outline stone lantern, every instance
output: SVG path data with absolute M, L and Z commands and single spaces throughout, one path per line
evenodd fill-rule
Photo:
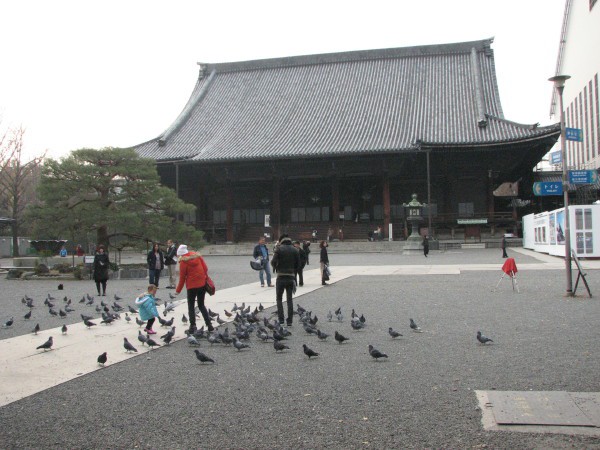
M 417 193 L 412 193 L 412 200 L 407 204 L 402 204 L 406 212 L 406 221 L 411 224 L 412 232 L 405 243 L 403 251 L 404 254 L 409 254 L 422 252 L 422 238 L 419 233 L 419 223 L 424 220 L 422 214 L 423 208 L 427 205 L 420 203 L 417 199 Z

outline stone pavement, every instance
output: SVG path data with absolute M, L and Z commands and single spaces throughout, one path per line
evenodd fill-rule
M 493 292 L 503 262 L 497 249 L 433 252 L 429 258 L 397 255 L 337 255 L 332 259 L 333 285 L 321 288 L 314 261 L 295 300 L 318 315 L 324 332 L 338 331 L 352 339 L 343 345 L 306 336 L 300 326 L 293 326 L 288 351 L 275 355 L 271 345 L 251 340 L 252 349 L 241 351 L 203 342 L 200 349 L 217 360 L 216 366 L 200 366 L 184 341 L 150 352 L 137 345 L 137 325 L 122 323 L 85 330 L 77 315 L 94 309 L 75 304 L 77 317 L 68 317 L 68 336 L 60 335 L 61 320 L 47 317 L 41 303 L 48 292 L 55 297 L 67 295 L 75 300 L 93 289 L 89 282 L 69 282 L 61 293 L 52 282 L 2 281 L 1 317 L 15 315 L 14 329 L 0 329 L 0 440 L 6 448 L 48 447 L 307 448 L 382 448 L 487 446 L 494 447 L 599 446 L 595 437 L 483 431 L 474 391 L 478 389 L 598 391 L 597 309 L 594 298 L 564 299 L 564 264 L 561 259 L 510 248 L 518 264 L 521 294 L 513 293 L 508 281 Z M 240 303 L 269 306 L 274 303 L 274 289 L 261 288 L 245 257 L 206 257 L 219 291 L 207 303 L 216 313 Z M 109 292 L 127 298 L 119 303 L 131 304 L 135 294 L 143 288 L 144 280 L 110 282 Z M 598 261 L 582 261 L 593 293 L 598 293 Z M 367 329 L 353 332 L 347 318 L 352 307 L 367 317 Z M 31 322 L 23 321 L 24 308 L 19 299 L 27 292 L 38 304 Z M 388 354 L 388 360 L 373 363 L 365 350 L 369 342 Z M 340 306 L 347 314 L 343 323 L 325 321 L 325 313 Z M 479 328 L 496 341 L 490 347 L 479 346 L 473 337 Z M 34 348 L 54 334 L 57 349 L 44 353 Z M 139 348 L 140 355 L 126 355 L 122 347 L 122 335 Z M 310 362 L 302 353 L 303 342 L 322 354 Z M 407 326 L 410 315 L 426 330 L 421 334 L 412 334 Z M 184 337 L 180 318 L 186 308 L 181 304 L 175 314 L 178 338 Z M 100 369 L 94 360 L 105 350 L 110 355 L 106 369 Z M 394 341 L 385 333 L 390 325 L 405 335 Z M 44 323 L 38 337 L 28 333 L 38 319 Z M 159 295 L 166 299 L 169 292 L 165 288 Z

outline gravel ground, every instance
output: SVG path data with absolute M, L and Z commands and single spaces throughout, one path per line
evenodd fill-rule
M 111 366 L 0 408 L 0 448 L 324 448 L 343 449 L 366 448 L 600 448 L 600 439 L 581 436 L 483 431 L 474 389 L 599 391 L 600 351 L 597 347 L 599 312 L 595 298 L 565 299 L 562 271 L 528 271 L 520 277 L 521 294 L 514 294 L 506 280 L 500 292 L 491 292 L 501 273 L 481 271 L 452 276 L 353 277 L 299 298 L 298 303 L 318 315 L 322 331 L 333 334 L 336 329 L 351 340 L 341 345 L 330 339 L 322 343 L 295 324 L 286 351 L 276 355 L 271 345 L 251 340 L 252 349 L 242 351 L 203 342 L 200 349 L 217 361 L 216 365 L 200 365 L 185 341 Z M 207 263 L 222 288 L 256 280 L 256 274 L 246 270 L 247 257 L 210 257 Z M 478 250 L 459 253 L 434 254 L 426 263 L 495 262 L 502 263 L 497 251 Z M 392 264 L 387 255 L 337 255 L 332 265 L 363 264 Z M 352 331 L 348 318 L 353 307 L 368 320 L 365 331 Z M 2 282 L 3 292 L 11 292 L 10 304 L 20 298 L 19 282 Z M 341 306 L 346 315 L 343 323 L 325 321 L 326 312 Z M 139 282 L 112 282 L 108 289 L 136 292 Z M 369 343 L 390 356 L 374 362 L 366 350 Z M 598 270 L 587 276 L 593 293 L 600 292 Z M 474 339 L 478 329 L 495 341 L 484 347 Z M 321 354 L 309 360 L 302 352 L 303 342 Z M 407 324 L 411 316 L 425 332 L 413 334 Z M 31 283 L 26 288 L 42 296 L 48 287 Z M 394 340 L 386 332 L 391 325 L 405 336 Z

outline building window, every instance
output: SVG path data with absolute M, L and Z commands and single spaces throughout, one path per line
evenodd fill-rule
M 575 212 L 576 244 L 576 252 L 579 254 L 588 254 L 593 253 L 592 211 L 591 208 L 577 208 Z

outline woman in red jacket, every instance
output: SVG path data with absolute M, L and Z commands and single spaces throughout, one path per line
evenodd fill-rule
M 186 245 L 180 245 L 177 251 L 180 267 L 180 275 L 179 282 L 176 288 L 176 294 L 180 294 L 185 283 L 187 294 L 188 309 L 190 324 L 189 332 L 192 333 L 197 330 L 196 325 L 195 303 L 196 299 L 200 311 L 209 332 L 214 330 L 212 323 L 204 302 L 206 291 L 207 274 L 208 270 L 205 262 L 201 255 L 197 253 L 189 251 Z

